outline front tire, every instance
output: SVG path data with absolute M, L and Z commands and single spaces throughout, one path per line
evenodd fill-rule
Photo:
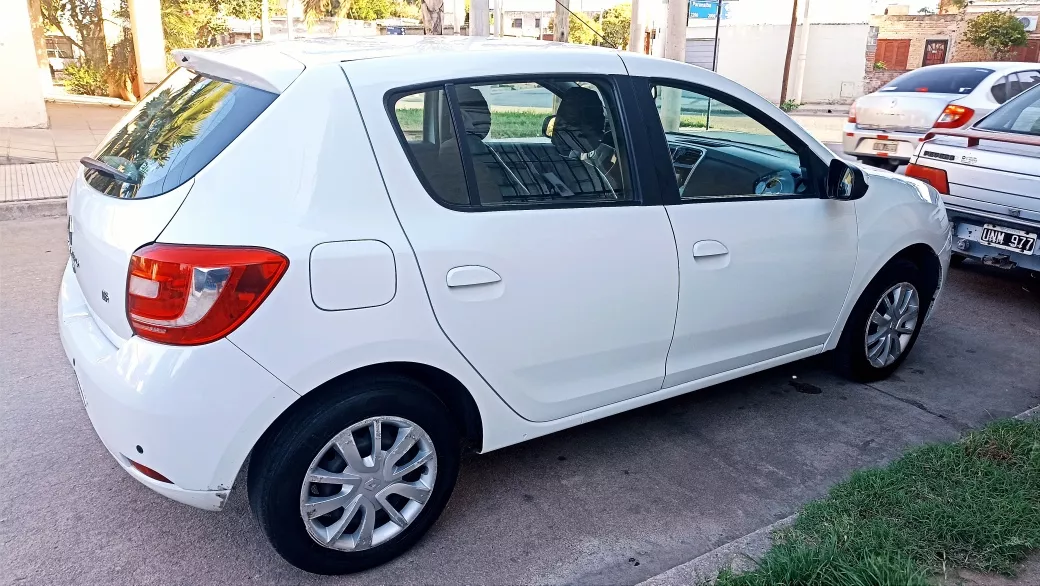
M 836 365 L 843 374 L 857 382 L 871 382 L 887 378 L 903 363 L 916 342 L 936 288 L 935 280 L 929 278 L 914 264 L 907 260 L 896 260 L 883 268 L 865 290 L 851 312 L 835 352 Z
M 460 435 L 448 410 L 428 389 L 407 377 L 381 376 L 351 382 L 312 400 L 291 414 L 254 449 L 248 472 L 248 493 L 251 506 L 262 530 L 276 551 L 293 566 L 317 574 L 343 574 L 361 571 L 389 561 L 413 546 L 435 522 L 447 503 L 457 480 L 461 444 Z

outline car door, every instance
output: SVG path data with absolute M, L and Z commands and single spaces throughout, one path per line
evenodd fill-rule
M 398 133 L 397 153 L 384 152 L 383 170 L 393 169 L 391 197 L 417 257 L 435 315 L 445 334 L 488 383 L 519 415 L 534 421 L 549 421 L 661 389 L 674 324 L 678 289 L 677 255 L 664 206 L 643 196 L 657 192 L 642 183 L 656 180 L 652 173 L 638 173 L 630 163 L 632 150 L 645 148 L 646 134 L 641 126 L 621 125 L 619 86 L 627 80 L 593 75 L 460 80 L 394 92 L 387 97 L 387 109 Z M 408 156 L 404 166 L 395 165 L 401 155 Z
M 675 236 L 679 258 L 680 294 L 675 332 L 666 367 L 666 387 L 773 360 L 782 361 L 820 352 L 832 331 L 850 286 L 857 257 L 857 224 L 854 204 L 820 198 L 825 186 L 826 164 L 818 154 L 780 121 L 782 114 L 770 115 L 747 101 L 748 91 L 740 96 L 699 84 L 693 74 L 686 78 L 646 78 L 634 91 L 644 99 L 644 110 L 660 114 L 650 122 L 657 135 L 652 145 L 660 165 L 677 180 L 666 188 L 663 196 Z

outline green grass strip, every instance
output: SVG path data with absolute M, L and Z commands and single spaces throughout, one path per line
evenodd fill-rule
M 855 472 L 849 480 L 834 487 L 825 499 L 808 504 L 792 526 L 774 535 L 774 545 L 755 570 L 738 576 L 726 570 L 715 583 L 722 586 L 828 586 L 933 585 L 932 577 L 954 567 L 1010 575 L 1030 551 L 1040 548 L 1040 421 L 998 421 L 953 443 L 930 445 L 909 452 L 886 468 Z

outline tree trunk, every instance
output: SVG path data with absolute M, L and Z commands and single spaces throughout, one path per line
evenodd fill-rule
M 38 66 L 42 70 L 48 72 L 49 79 L 49 65 L 45 37 L 45 28 L 42 15 L 41 0 L 28 0 L 30 22 Z
M 93 67 L 104 70 L 108 64 L 108 49 L 105 36 L 101 0 L 95 0 L 89 12 L 90 24 L 80 31 L 83 42 L 86 62 Z
M 421 5 L 421 11 L 425 34 L 432 35 L 443 35 L 443 0 L 422 0 Z

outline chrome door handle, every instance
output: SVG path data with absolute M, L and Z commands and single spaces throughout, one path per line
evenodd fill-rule
M 501 276 L 491 269 L 481 266 L 470 265 L 452 268 L 448 271 L 446 279 L 447 285 L 450 288 L 464 287 L 489 284 L 495 283 L 501 281 Z
M 695 243 L 693 247 L 693 255 L 695 258 L 699 258 L 725 255 L 730 254 L 726 246 L 720 242 L 715 240 L 703 240 Z

